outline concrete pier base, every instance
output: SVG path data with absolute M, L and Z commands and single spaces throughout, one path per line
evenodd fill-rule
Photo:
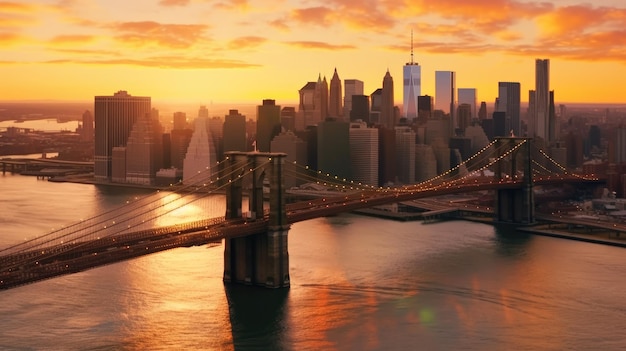
M 285 228 L 271 229 L 264 233 L 229 239 L 225 240 L 224 261 L 224 282 L 237 283 L 275 288 L 290 287 L 288 243 L 288 227 Z

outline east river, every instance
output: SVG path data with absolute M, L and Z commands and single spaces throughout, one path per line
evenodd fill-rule
M 274 290 L 222 283 L 223 246 L 180 248 L 0 292 L 0 350 L 459 350 L 626 350 L 626 249 L 526 234 L 477 223 L 453 221 L 430 224 L 391 221 L 349 214 L 295 223 L 289 233 L 291 288 Z M 30 177 L 8 174 L 0 177 L 0 249 L 119 205 L 131 197 L 146 195 L 145 191 L 43 181 Z M 206 200 L 224 202 L 220 197 Z

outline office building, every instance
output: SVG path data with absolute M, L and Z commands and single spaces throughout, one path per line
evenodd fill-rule
M 350 121 L 355 121 L 360 120 L 364 121 L 368 123 L 370 122 L 370 97 L 366 95 L 353 95 L 351 98 L 352 105 L 350 111 Z
M 381 119 L 381 111 L 383 96 L 383 90 L 380 88 L 374 91 L 370 96 L 370 110 L 369 119 L 363 120 L 371 124 L 378 124 L 387 125 Z M 356 120 L 351 118 L 351 122 Z
M 336 176 L 340 179 L 351 179 L 350 164 L 350 156 L 349 131 L 350 123 L 329 118 L 324 121 L 319 123 L 317 127 L 317 158 L 318 170 L 321 170 L 324 174 L 328 174 L 332 177 Z
M 126 183 L 146 185 L 153 185 L 156 177 L 156 172 L 163 167 L 163 150 L 162 141 L 163 129 L 158 120 L 149 115 L 138 119 L 133 126 L 126 145 Z
M 283 107 L 281 110 L 280 118 L 281 124 L 281 129 L 284 131 L 295 131 L 296 112 L 295 107 Z
M 112 172 L 111 167 L 113 147 L 125 147 L 132 129 L 137 120 L 151 114 L 151 97 L 140 97 L 132 96 L 125 91 L 119 91 L 112 96 L 95 96 L 94 108 L 95 134 L 94 165 L 94 175 L 97 180 L 111 180 Z
M 458 105 L 466 104 L 470 104 L 470 111 L 471 115 L 470 118 L 473 119 L 478 118 L 477 109 L 477 90 L 474 88 L 458 88 Z
M 502 136 L 507 135 L 522 136 L 521 130 L 520 109 L 520 83 L 516 82 L 498 82 L 498 96 L 497 103 L 495 107 L 495 112 L 504 112 L 506 118 L 504 127 L 506 134 L 500 135 Z
M 417 121 L 420 126 L 430 119 L 433 118 L 433 108 L 434 106 L 433 97 L 428 95 L 418 96 L 418 107 L 419 105 Z M 415 121 L 408 121 L 409 123 Z
M 435 110 L 439 110 L 443 112 L 444 115 L 449 115 L 451 123 L 450 128 L 450 136 L 453 136 L 456 128 L 458 128 L 458 124 L 455 116 L 456 104 L 456 76 L 454 71 L 435 71 Z
M 355 95 L 364 95 L 364 82 L 356 79 L 345 79 L 344 82 L 345 94 L 344 98 L 344 102 L 343 109 L 344 107 L 343 119 L 345 120 L 351 118 L 351 114 L 350 112 L 352 108 L 352 97 Z
M 281 132 L 281 128 L 280 111 L 281 107 L 275 104 L 275 100 L 265 99 L 260 106 L 257 106 L 256 140 L 256 149 L 261 152 L 270 152 L 270 144 L 272 139 Z
M 418 102 L 418 98 L 421 94 L 421 67 L 418 63 L 414 61 L 412 37 L 411 33 L 411 57 L 410 62 L 406 63 L 403 68 L 403 115 L 407 120 L 411 121 L 417 117 L 419 108 Z
M 534 102 L 533 110 L 531 110 L 531 115 L 532 123 L 528 123 L 533 129 L 529 130 L 529 137 L 540 137 L 547 142 L 549 141 L 549 108 L 550 104 L 549 89 L 549 59 L 536 59 L 535 64 L 535 79 Z
M 423 182 L 427 180 L 431 179 L 437 176 L 437 162 L 432 146 L 424 144 L 416 144 L 415 159 L 415 170 L 416 182 Z
M 235 109 L 230 109 L 228 115 L 225 116 L 223 127 L 223 148 L 224 152 L 233 151 L 241 151 L 243 152 L 248 151 L 247 145 L 246 124 L 245 116 L 241 114 Z
M 317 82 L 309 82 L 299 90 L 300 99 L 296 119 L 296 130 L 304 130 L 306 127 L 316 125 L 327 118 L 328 114 L 328 84 L 325 77 L 324 77 L 323 81 L 320 74 Z
M 379 131 L 375 128 L 369 128 L 365 122 L 350 122 L 349 137 L 350 159 L 350 170 L 352 175 L 351 179 L 356 182 L 372 186 L 378 186 L 379 160 Z
M 413 184 L 415 181 L 415 156 L 416 134 L 409 126 L 395 126 L 396 156 L 396 168 L 398 180 L 401 184 Z

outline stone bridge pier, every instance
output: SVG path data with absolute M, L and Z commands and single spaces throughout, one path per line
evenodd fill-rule
M 495 208 L 497 221 L 502 223 L 531 224 L 535 222 L 535 211 L 531 161 L 531 152 L 532 138 L 508 137 L 498 138 L 495 150 L 499 150 L 497 156 L 504 158 L 497 163 L 494 171 L 495 180 L 501 180 L 505 181 L 513 179 L 518 179 L 522 178 L 522 183 L 521 187 L 513 189 L 500 189 L 496 190 Z M 504 157 L 504 153 L 520 144 L 523 144 L 510 154 Z
M 275 288 L 290 287 L 288 243 L 288 233 L 290 226 L 287 222 L 285 205 L 285 195 L 283 170 L 286 154 L 280 153 L 245 152 L 225 152 L 227 159 L 220 171 L 222 179 L 228 183 L 226 190 L 226 219 L 243 218 L 242 203 L 244 193 L 248 193 L 249 211 L 245 216 L 251 219 L 261 220 L 265 217 L 268 221 L 268 230 L 250 235 L 225 239 L 223 282 L 238 283 Z M 269 209 L 265 207 L 265 198 L 269 198 Z M 270 190 L 264 192 L 264 187 Z

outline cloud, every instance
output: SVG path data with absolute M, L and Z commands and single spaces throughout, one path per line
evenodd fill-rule
M 187 6 L 190 2 L 190 0 L 160 0 L 159 3 L 159 5 L 168 7 L 173 6 Z
M 53 64 L 77 64 L 100 65 L 125 65 L 169 69 L 221 69 L 244 68 L 251 68 L 260 67 L 260 65 L 237 60 L 219 59 L 193 58 L 174 56 L 156 56 L 143 59 L 107 59 L 99 60 L 95 59 L 73 60 L 66 59 L 45 61 L 44 63 Z
M 207 25 L 197 24 L 164 24 L 152 21 L 144 21 L 142 22 L 124 22 L 113 25 L 113 29 L 118 33 L 114 38 L 118 41 L 135 46 L 140 46 L 155 45 L 170 48 L 188 48 L 203 39 L 203 33 L 208 27 Z
M 291 41 L 289 42 L 285 42 L 285 44 L 301 48 L 310 49 L 334 50 L 342 50 L 355 49 L 356 47 L 352 45 L 336 45 L 323 42 L 313 41 Z
M 268 41 L 267 39 L 262 37 L 252 36 L 244 36 L 246 37 L 241 37 L 231 40 L 228 44 L 228 48 L 232 50 L 251 48 L 257 47 Z
M 58 35 L 49 41 L 53 44 L 82 44 L 86 43 L 91 42 L 93 41 L 95 37 L 90 35 Z
M 37 11 L 36 7 L 32 5 L 14 2 L 0 2 L 0 29 L 5 29 L 24 28 L 36 23 L 36 19 L 33 14 Z
M 0 44 L 4 46 L 5 45 L 10 45 L 15 44 L 21 41 L 22 37 L 16 33 L 0 32 Z

